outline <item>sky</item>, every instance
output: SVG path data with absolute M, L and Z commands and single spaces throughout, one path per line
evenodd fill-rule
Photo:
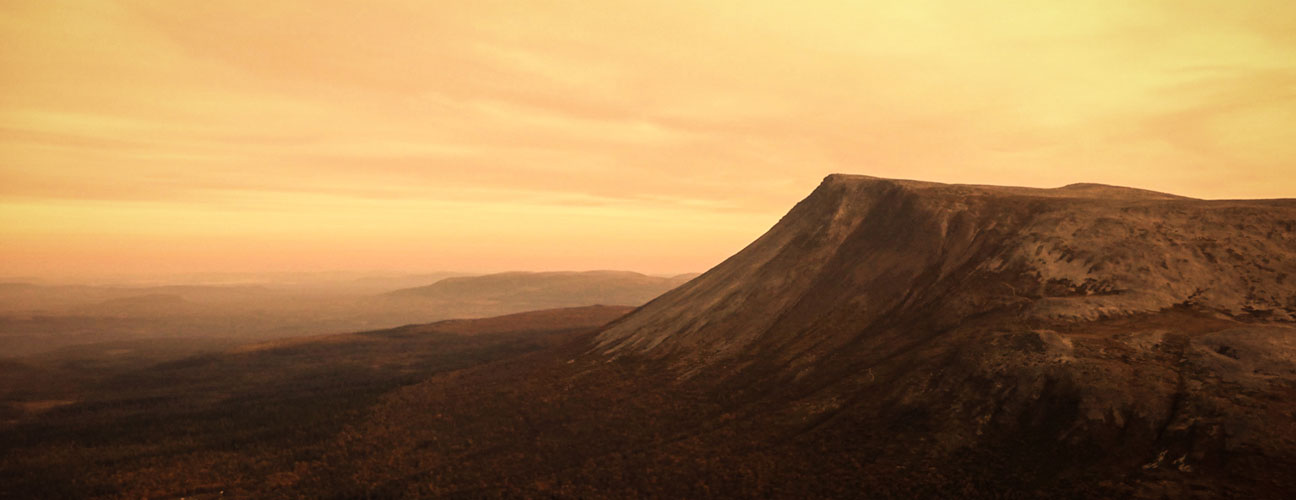
M 396 269 L 465 271 L 619 269 L 656 273 L 704 271 L 758 237 L 829 172 L 950 182 L 1054 187 L 1082 181 L 1126 185 L 1203 198 L 1296 198 L 1296 3 L 1288 1 L 1145 0 L 1029 1 L 470 1 L 108 1 L 0 0 L 0 276 L 86 276 L 102 274 Z

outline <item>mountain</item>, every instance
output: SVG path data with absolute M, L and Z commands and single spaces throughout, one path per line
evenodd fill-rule
M 751 497 L 1216 497 L 1283 498 L 1296 485 L 1296 327 L 1296 200 L 1205 201 L 1135 189 L 1088 184 L 1049 189 L 956 185 L 832 174 L 763 236 L 725 262 L 599 331 L 563 347 L 411 386 L 376 408 L 370 422 L 336 445 L 348 451 L 324 458 L 297 485 L 394 496 Z M 368 454 L 386 457 L 385 461 L 349 458 Z
M 696 280 L 664 296 L 599 337 L 608 352 L 675 352 L 688 358 L 707 357 L 694 367 L 734 358 L 761 346 L 779 344 L 778 357 L 808 362 L 844 346 L 870 329 L 885 335 L 886 323 L 903 318 L 925 322 L 921 328 L 906 324 L 906 330 L 945 330 L 991 310 L 1010 309 L 1018 322 L 1078 322 L 1162 311 L 1189 304 L 1235 317 L 1267 316 L 1288 322 L 1296 311 L 1296 262 L 1293 254 L 1296 201 L 1199 201 L 1133 189 L 1093 185 L 1075 185 L 1053 190 L 950 185 L 833 175 L 759 240 Z
M 397 290 L 386 294 L 387 297 L 419 300 L 431 302 L 441 301 L 483 307 L 505 304 L 517 310 L 542 309 L 597 304 L 640 305 L 696 276 L 691 274 L 671 277 L 660 277 L 625 271 L 589 271 L 585 272 L 512 272 L 478 276 L 446 278 L 427 286 Z

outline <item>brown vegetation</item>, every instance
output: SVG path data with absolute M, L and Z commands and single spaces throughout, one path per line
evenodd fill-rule
M 97 385 L 74 405 L 46 404 L 42 413 L 0 427 L 0 498 L 144 498 L 189 496 L 225 492 L 249 496 L 262 489 L 291 486 L 293 471 L 332 450 L 332 440 L 386 393 L 441 373 L 489 363 L 551 346 L 570 335 L 589 331 L 629 311 L 626 307 L 594 306 L 585 308 L 536 312 L 486 320 L 480 328 L 463 321 L 429 325 L 338 336 L 326 342 L 300 342 L 251 351 L 199 356 L 125 373 Z

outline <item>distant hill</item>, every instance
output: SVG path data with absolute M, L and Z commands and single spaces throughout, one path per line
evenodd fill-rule
M 389 297 L 483 306 L 508 304 L 518 311 L 599 304 L 612 305 L 640 305 L 692 279 L 697 274 L 689 274 L 670 277 L 660 277 L 625 271 L 588 271 L 584 272 L 512 272 L 478 276 L 446 278 L 427 286 L 397 290 L 385 295 Z
M 348 275 L 318 285 L 208 285 L 120 286 L 38 285 L 19 283 L 0 283 L 0 357 L 24 356 L 77 345 L 158 338 L 267 339 L 392 327 L 455 318 L 477 318 L 537 310 L 600 304 L 638 306 L 694 276 L 656 277 L 629 272 L 600 271 L 581 273 L 507 273 L 476 278 L 450 277 L 450 273 L 400 274 L 353 277 Z M 378 293 L 414 283 L 424 285 L 392 293 Z
M 451 277 L 469 276 L 469 273 L 445 272 L 431 273 L 405 274 L 368 276 L 356 278 L 346 283 L 348 287 L 358 292 L 369 293 L 382 293 L 390 290 L 425 286 L 443 279 Z

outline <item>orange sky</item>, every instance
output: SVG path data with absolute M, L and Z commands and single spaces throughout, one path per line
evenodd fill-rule
M 1155 1 L 637 2 L 230 1 L 6 1 L 0 2 L 0 276 L 147 272 L 360 269 L 470 270 L 619 268 L 661 273 L 705 270 L 755 238 L 831 171 L 952 182 L 1054 186 L 1083 181 L 1130 185 L 1207 198 L 1296 196 L 1296 2 Z

